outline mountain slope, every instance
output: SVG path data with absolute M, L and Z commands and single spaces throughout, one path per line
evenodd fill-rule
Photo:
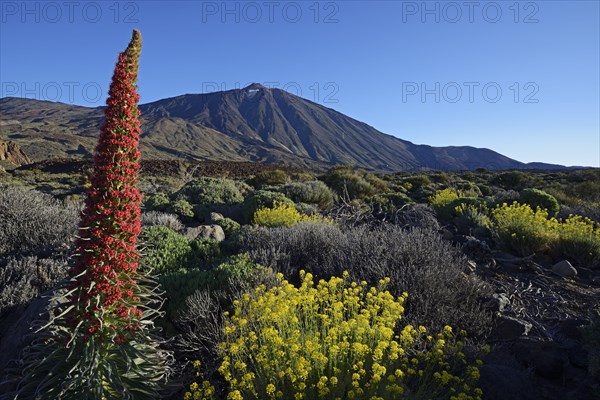
M 206 94 L 188 94 L 141 105 L 142 134 L 141 149 L 146 158 L 192 158 L 217 160 L 277 162 L 306 167 L 323 167 L 333 164 L 351 164 L 374 170 L 400 170 L 426 168 L 449 170 L 472 169 L 482 167 L 492 169 L 527 168 L 524 164 L 487 149 L 468 147 L 434 147 L 414 144 L 383 133 L 368 125 L 336 111 L 278 89 L 268 89 L 260 85 L 254 84 L 246 88 Z M 90 108 L 26 99 L 4 98 L 0 100 L 0 138 L 14 140 L 35 161 L 54 156 L 90 156 L 102 119 L 102 107 Z

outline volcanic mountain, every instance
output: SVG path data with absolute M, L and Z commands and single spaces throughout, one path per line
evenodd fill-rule
M 465 146 L 437 147 L 418 145 L 381 132 L 371 126 L 331 109 L 279 89 L 270 89 L 258 84 L 253 84 L 245 88 L 205 94 L 188 94 L 140 105 L 142 125 L 141 151 L 144 157 L 168 159 L 178 158 L 217 160 L 272 162 L 304 167 L 323 168 L 335 164 L 351 164 L 371 170 L 389 171 L 425 169 L 462 170 L 479 168 L 498 169 L 525 168 L 560 168 L 549 164 L 525 164 L 504 156 L 491 150 Z M 103 119 L 103 107 L 90 108 L 59 103 L 18 98 L 1 98 L 0 103 L 0 140 L 10 140 L 18 144 L 34 162 L 53 157 L 90 157 Z

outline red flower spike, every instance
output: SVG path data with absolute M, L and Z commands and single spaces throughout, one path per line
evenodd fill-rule
M 140 132 L 137 86 L 138 63 L 141 47 L 141 37 L 138 31 L 134 30 L 132 39 L 125 51 L 119 55 L 110 87 L 105 116 L 94 158 L 94 166 L 79 232 L 79 238 L 76 242 L 78 257 L 70 272 L 71 277 L 76 279 L 70 301 L 76 306 L 66 320 L 74 327 L 84 321 L 82 330 L 87 333 L 86 338 L 96 337 L 99 341 L 112 340 L 117 344 L 123 344 L 133 337 L 132 325 L 137 326 L 142 313 L 134 307 L 129 307 L 127 303 L 131 298 L 136 298 L 136 274 L 139 257 L 136 247 L 137 237 L 141 230 L 140 215 L 141 194 L 137 188 L 140 152 L 138 147 Z

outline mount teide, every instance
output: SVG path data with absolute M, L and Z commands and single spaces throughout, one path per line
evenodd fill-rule
M 245 88 L 207 94 L 188 94 L 141 105 L 142 121 L 142 152 L 145 158 L 186 158 L 218 160 L 275 162 L 305 167 L 324 167 L 334 164 L 351 164 L 373 170 L 389 171 L 428 168 L 446 170 L 464 170 L 482 167 L 492 169 L 531 168 L 560 168 L 560 166 L 539 163 L 524 164 L 490 150 L 465 146 L 457 147 L 434 147 L 414 144 L 383 133 L 370 126 L 331 109 L 278 89 L 268 89 L 256 83 Z M 34 162 L 53 157 L 86 157 L 91 154 L 103 116 L 102 107 L 90 108 L 29 99 L 3 98 L 0 102 L 0 139 L 9 139 L 19 144 Z

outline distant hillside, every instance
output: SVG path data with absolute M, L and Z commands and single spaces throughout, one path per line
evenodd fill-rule
M 207 160 L 276 162 L 301 167 L 325 167 L 335 164 L 351 164 L 372 170 L 395 171 L 427 168 L 446 170 L 536 168 L 542 163 L 530 166 L 504 156 L 491 150 L 465 146 L 437 147 L 415 144 L 383 133 L 368 125 L 336 111 L 278 89 L 268 89 L 256 83 L 243 89 L 207 94 L 189 94 L 141 105 L 142 134 L 141 149 L 145 158 L 183 158 Z M 0 139 L 9 139 L 19 144 L 32 160 L 38 161 L 53 157 L 89 157 L 93 150 L 103 116 L 103 107 L 89 108 L 29 99 L 3 98 L 0 102 Z M 565 168 L 557 165 L 544 164 L 544 168 Z

